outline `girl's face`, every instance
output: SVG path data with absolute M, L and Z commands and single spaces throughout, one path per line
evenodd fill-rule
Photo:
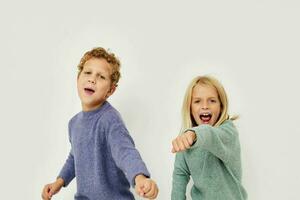
M 214 87 L 207 85 L 202 84 L 198 84 L 193 88 L 192 92 L 191 111 L 191 112 L 194 119 L 198 126 L 199 125 L 204 124 L 208 124 L 212 126 L 216 123 L 221 113 L 221 103 L 219 99 L 217 91 Z

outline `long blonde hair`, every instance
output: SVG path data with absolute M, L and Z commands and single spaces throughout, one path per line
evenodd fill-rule
M 197 126 L 197 125 L 191 113 L 191 105 L 193 88 L 198 84 L 201 84 L 213 87 L 215 88 L 218 94 L 218 97 L 220 101 L 221 111 L 220 115 L 217 121 L 214 126 L 218 126 L 222 124 L 225 120 L 229 119 L 234 120 L 238 118 L 238 116 L 229 117 L 228 112 L 228 101 L 227 96 L 225 90 L 220 82 L 216 79 L 210 76 L 205 75 L 203 76 L 198 76 L 193 79 L 190 83 L 186 91 L 183 103 L 182 110 L 182 125 L 181 132 L 185 131 L 187 129 L 192 127 Z

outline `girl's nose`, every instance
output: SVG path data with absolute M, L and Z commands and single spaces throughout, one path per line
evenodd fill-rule
M 201 109 L 208 109 L 208 104 L 205 102 L 203 102 L 201 107 L 203 108 Z

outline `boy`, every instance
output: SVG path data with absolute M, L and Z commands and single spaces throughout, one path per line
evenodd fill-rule
M 104 49 L 99 47 L 85 53 L 78 66 L 77 88 L 82 106 L 82 111 L 75 115 L 69 122 L 69 138 L 71 145 L 71 150 L 67 159 L 56 181 L 45 186 L 42 192 L 42 199 L 48 200 L 61 189 L 62 186 L 66 187 L 76 175 L 77 187 L 77 192 L 74 200 L 130 200 L 134 199 L 133 195 L 130 191 L 130 184 L 135 187 L 136 194 L 146 198 L 152 199 L 156 198 L 158 191 L 156 183 L 150 179 L 150 175 L 135 146 L 118 112 L 106 101 L 109 96 L 113 94 L 117 86 L 120 76 L 120 63 L 113 53 L 109 53 Z

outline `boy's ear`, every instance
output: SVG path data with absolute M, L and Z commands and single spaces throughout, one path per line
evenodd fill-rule
M 112 85 L 106 96 L 107 98 L 113 94 L 116 89 L 117 86 L 114 84 L 112 84 Z

